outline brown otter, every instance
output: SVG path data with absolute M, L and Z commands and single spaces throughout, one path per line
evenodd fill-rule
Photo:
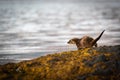
M 91 37 L 87 36 L 83 36 L 83 37 L 79 39 L 80 38 L 74 38 L 68 41 L 68 44 L 76 44 L 76 45 L 78 49 L 78 50 L 82 48 L 89 48 L 94 46 L 97 47 L 97 42 L 101 37 L 105 30 L 103 30 L 101 34 L 95 39 L 94 39 Z

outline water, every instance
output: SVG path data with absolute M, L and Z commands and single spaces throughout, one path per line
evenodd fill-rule
M 95 38 L 100 34 L 102 30 L 106 30 L 104 34 L 98 43 L 99 46 L 108 45 L 119 45 L 120 43 L 120 13 L 120 1 L 114 0 L 93 0 L 90 2 L 86 0 L 84 1 L 66 1 L 63 3 L 62 1 L 50 2 L 45 1 L 45 2 L 41 1 L 33 0 L 35 1 L 28 0 L 24 1 L 16 0 L 1 0 L 0 3 L 0 64 L 4 64 L 10 62 L 18 62 L 24 60 L 28 60 L 39 57 L 44 55 L 53 53 L 58 52 L 70 50 L 76 50 L 76 49 L 75 45 L 68 45 L 67 42 L 70 39 L 74 37 L 82 37 L 83 35 L 87 35 L 91 36 Z

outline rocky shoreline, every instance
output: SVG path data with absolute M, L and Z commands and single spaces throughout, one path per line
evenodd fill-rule
M 10 63 L 3 65 L 0 66 L 0 80 L 38 80 L 119 80 L 120 78 L 120 45 L 115 45 L 117 46 L 104 46 L 96 48 L 87 48 L 79 50 L 73 51 L 68 51 L 59 53 L 51 54 L 50 54 L 46 56 L 42 56 L 38 58 L 31 60 L 27 61 L 23 61 L 19 63 Z

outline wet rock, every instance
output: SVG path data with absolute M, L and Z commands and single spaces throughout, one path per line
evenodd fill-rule
M 77 80 L 86 80 L 86 76 L 79 76 L 78 75 Z
M 107 52 L 111 52 L 109 53 L 114 52 L 118 52 L 116 53 L 120 52 L 120 45 L 115 45 L 117 46 L 103 46 L 92 48 L 98 51 L 99 52 L 106 53 Z
M 97 75 L 108 76 L 113 74 L 113 72 L 111 68 L 104 69 L 98 68 L 97 68 L 93 74 L 93 75 Z
M 94 62 L 90 61 L 86 61 L 84 62 L 86 66 L 91 67 L 94 65 Z
M 95 59 L 94 63 L 100 62 L 104 62 L 107 61 L 106 56 L 103 54 L 99 55 L 97 58 L 96 56 L 96 61 Z
M 119 60 L 115 60 L 115 67 L 120 70 L 120 60 L 118 61 Z

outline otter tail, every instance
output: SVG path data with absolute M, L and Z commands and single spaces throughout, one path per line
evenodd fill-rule
M 103 30 L 101 34 L 94 40 L 91 42 L 91 46 L 94 46 L 99 39 L 100 39 L 103 34 L 105 30 Z

